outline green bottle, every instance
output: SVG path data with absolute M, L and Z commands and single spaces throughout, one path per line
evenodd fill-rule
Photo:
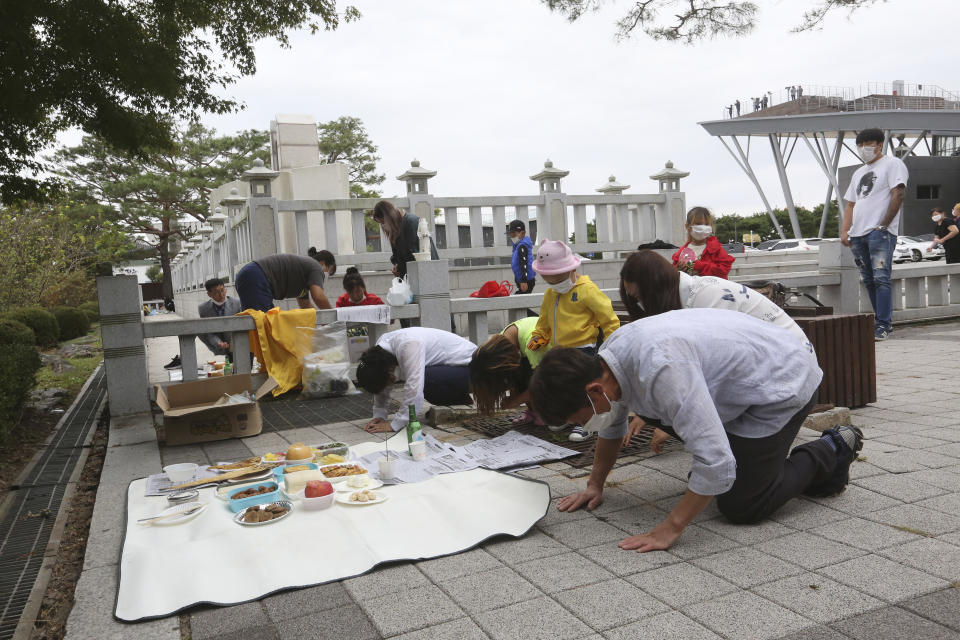
M 232 364 L 228 355 L 225 359 L 225 365 L 223 369 L 223 375 L 232 375 Z
M 409 421 L 406 429 L 408 441 L 408 449 L 412 456 L 413 455 L 412 444 L 414 442 L 423 440 L 422 427 L 417 418 L 415 405 L 411 404 L 409 407 Z

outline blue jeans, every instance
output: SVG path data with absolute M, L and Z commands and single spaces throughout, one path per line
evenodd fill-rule
M 860 272 L 861 279 L 868 293 L 875 315 L 875 331 L 883 330 L 890 331 L 892 327 L 892 290 L 891 279 L 892 259 L 897 240 L 897 236 L 885 230 L 874 229 L 866 235 L 850 238 L 852 252 Z
M 275 306 L 272 289 L 266 276 L 261 267 L 255 262 L 250 262 L 240 269 L 236 278 L 235 287 L 243 310 L 256 309 L 264 312 L 268 311 Z

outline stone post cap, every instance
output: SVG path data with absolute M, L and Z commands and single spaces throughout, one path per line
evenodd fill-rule
M 219 203 L 224 206 L 235 206 L 244 204 L 246 201 L 245 197 L 239 195 L 239 191 L 236 187 L 232 187 L 228 196 L 220 200 Z
M 404 173 L 397 177 L 398 180 L 407 181 L 415 179 L 426 179 L 431 178 L 437 175 L 437 171 L 422 168 L 419 160 L 413 159 L 410 164 L 410 167 Z
M 259 158 L 255 158 L 251 168 L 245 171 L 241 175 L 240 179 L 246 182 L 250 182 L 251 180 L 262 179 L 271 180 L 275 178 L 279 175 L 279 172 L 266 168 L 263 160 Z
M 677 179 L 689 176 L 690 172 L 685 172 L 674 168 L 674 163 L 668 160 L 665 165 L 665 168 L 658 173 L 650 176 L 650 179 L 655 180 L 664 180 Z
M 615 175 L 610 175 L 607 183 L 596 189 L 597 192 L 614 195 L 622 194 L 625 190 L 630 188 L 631 185 L 617 182 Z
M 547 159 L 544 163 L 544 168 L 539 172 L 529 177 L 531 180 L 538 181 L 551 178 L 559 178 L 566 177 L 571 172 L 555 168 L 551 160 Z

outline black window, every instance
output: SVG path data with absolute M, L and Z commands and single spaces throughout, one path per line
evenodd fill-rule
M 940 185 L 917 185 L 917 200 L 935 200 L 940 198 Z

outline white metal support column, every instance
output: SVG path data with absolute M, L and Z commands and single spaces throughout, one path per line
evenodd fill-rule
M 773 152 L 788 212 L 795 238 L 800 239 L 802 236 L 796 211 L 795 205 L 793 201 L 783 157 L 777 135 L 772 133 L 767 135 Z
M 717 136 L 721 142 L 750 180 L 754 185 L 778 234 L 781 239 L 786 239 L 785 235 L 761 186 L 757 178 L 750 165 L 748 155 L 744 153 L 739 141 L 735 136 L 731 136 L 731 140 L 736 148 L 736 153 L 729 146 L 722 136 Z

